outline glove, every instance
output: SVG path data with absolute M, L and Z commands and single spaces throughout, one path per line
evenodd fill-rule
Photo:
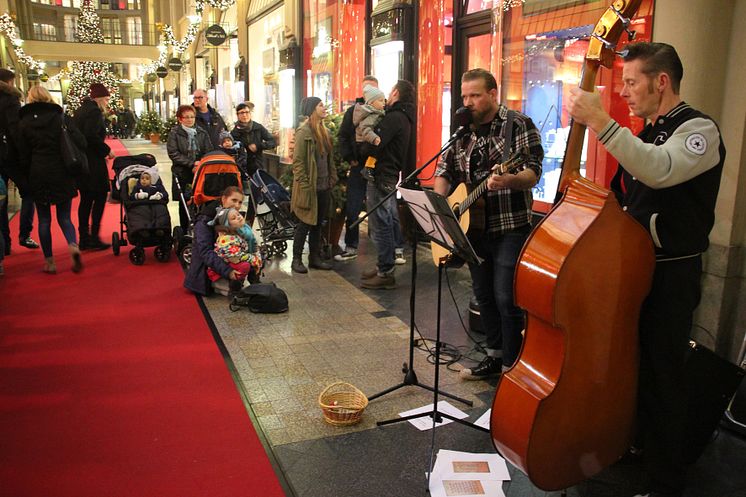
M 156 193 L 150 196 L 150 200 L 161 200 L 163 196 L 162 195 L 160 192 L 156 192 Z
M 148 194 L 146 192 L 142 191 L 141 192 L 137 192 L 135 195 L 135 198 L 141 200 L 146 199 L 148 198 Z

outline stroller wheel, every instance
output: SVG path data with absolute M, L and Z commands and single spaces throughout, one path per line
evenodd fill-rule
M 143 247 L 134 247 L 129 253 L 129 258 L 131 263 L 135 265 L 143 265 L 145 260 L 145 255 Z
M 112 235 L 112 245 L 111 245 L 113 253 L 117 257 L 120 253 L 119 234 L 115 231 Z
M 285 241 L 280 241 L 278 242 L 274 242 L 272 246 L 273 248 L 273 252 L 276 254 L 283 254 L 286 252 L 287 248 L 287 242 Z
M 170 250 L 170 246 L 157 246 L 154 251 L 155 256 L 158 261 L 164 263 L 169 261 L 171 253 Z
M 185 268 L 189 266 L 191 262 L 192 248 L 191 244 L 187 244 L 181 248 L 177 255 L 182 264 Z

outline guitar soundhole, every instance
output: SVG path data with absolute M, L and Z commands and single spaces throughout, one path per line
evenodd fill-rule
M 460 203 L 457 203 L 452 205 L 452 209 L 456 217 L 459 218 L 461 214 L 460 209 Z

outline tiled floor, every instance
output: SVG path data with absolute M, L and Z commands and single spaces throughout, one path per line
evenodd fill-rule
M 306 275 L 291 274 L 289 258 L 276 257 L 267 268 L 264 281 L 273 281 L 289 295 L 290 311 L 281 315 L 253 314 L 244 309 L 232 313 L 225 297 L 215 296 L 203 300 L 237 371 L 238 386 L 245 391 L 259 432 L 265 437 L 291 492 L 298 497 L 336 496 L 353 497 L 382 496 L 405 497 L 425 494 L 425 472 L 430 461 L 430 447 L 479 452 L 494 452 L 489 435 L 455 423 L 436 430 L 434 441 L 431 432 L 420 432 L 406 422 L 378 428 L 375 422 L 395 417 L 396 413 L 433 402 L 430 391 L 411 385 L 372 401 L 359 424 L 345 428 L 324 423 L 317 397 L 326 385 L 336 381 L 350 382 L 369 395 L 402 382 L 401 365 L 408 360 L 411 249 L 407 251 L 408 264 L 397 269 L 398 289 L 391 291 L 371 291 L 358 288 L 359 270 L 372 265 L 371 248 L 367 240 L 355 262 L 335 263 L 335 271 L 311 271 Z M 746 440 L 723 430 L 690 473 L 687 497 L 746 497 Z M 463 329 L 453 303 L 464 317 L 470 292 L 468 271 L 450 269 L 443 293 L 442 339 L 473 359 L 480 358 Z M 593 479 L 569 490 L 568 496 L 633 496 L 641 475 L 638 466 L 616 465 Z M 418 331 L 426 337 L 434 337 L 437 272 L 429 261 L 429 250 L 423 245 L 418 251 L 417 309 L 416 320 Z M 440 367 L 441 389 L 475 402 L 472 409 L 452 401 L 455 406 L 464 409 L 474 421 L 491 404 L 495 386 L 485 382 L 461 382 L 452 368 Z M 511 468 L 513 480 L 504 486 L 507 497 L 560 495 L 537 490 L 521 473 Z M 164 181 L 170 182 L 169 163 L 164 150 L 138 139 L 126 143 L 132 154 L 147 151 L 156 154 Z M 434 368 L 425 351 L 415 351 L 415 369 L 421 382 L 432 385 Z

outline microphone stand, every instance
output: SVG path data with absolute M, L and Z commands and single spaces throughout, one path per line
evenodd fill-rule
M 404 377 L 402 382 L 368 397 L 369 401 L 380 397 L 406 386 L 417 386 L 460 402 L 473 407 L 473 402 L 446 392 L 439 391 L 428 385 L 420 383 L 414 369 L 414 351 L 415 307 L 417 262 L 417 232 L 416 227 L 413 234 L 412 249 L 412 262 L 410 304 L 409 362 L 403 364 L 402 371 Z M 406 177 L 400 184 L 406 184 L 414 178 L 435 160 L 459 138 L 470 131 L 468 126 L 461 126 L 449 139 L 434 156 Z M 398 190 L 394 189 L 385 196 L 373 207 L 367 210 L 365 215 L 354 222 L 351 227 L 358 225 L 392 196 Z M 406 420 L 406 418 L 395 418 L 395 419 L 377 422 L 378 426 Z

